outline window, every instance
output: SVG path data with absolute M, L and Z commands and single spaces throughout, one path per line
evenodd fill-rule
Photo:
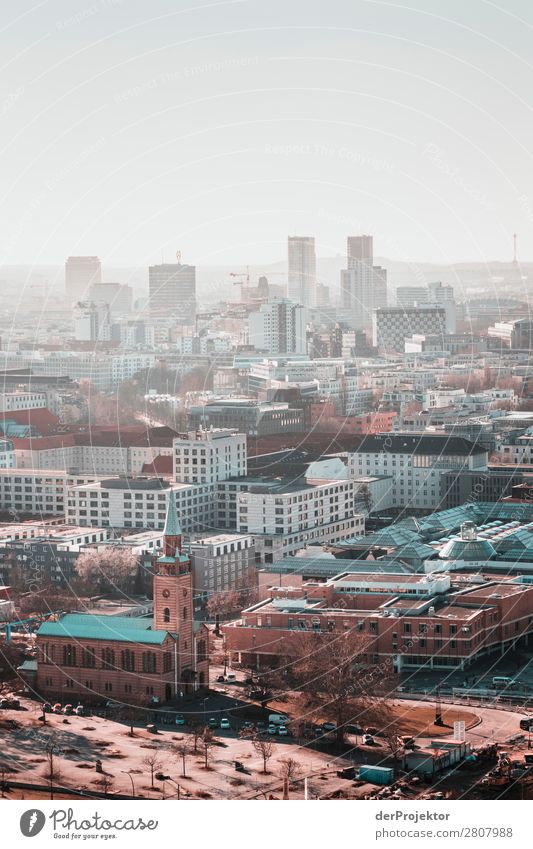
M 183 608 L 182 616 L 183 620 L 186 620 L 187 618 L 187 608 L 185 605 Z
M 135 656 L 133 650 L 123 650 L 121 653 L 121 666 L 123 670 L 131 672 L 135 670 Z
M 89 668 L 95 668 L 96 662 L 94 651 L 92 649 L 86 647 L 86 648 L 82 649 L 82 666 Z
M 163 619 L 164 623 L 169 623 L 170 621 L 170 608 L 166 607 L 163 612 Z
M 156 673 L 156 656 L 154 652 L 144 652 L 142 658 L 143 672 L 152 673 Z
M 63 647 L 63 665 L 68 666 L 76 666 L 76 647 L 70 644 L 68 644 Z
M 113 650 L 109 648 L 105 648 L 102 652 L 102 668 L 109 669 L 113 669 L 115 665 L 115 655 Z

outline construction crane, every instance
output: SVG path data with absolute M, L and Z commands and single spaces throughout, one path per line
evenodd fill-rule
M 246 272 L 230 272 L 230 277 L 237 278 L 233 282 L 234 285 L 241 285 L 241 300 L 242 302 L 243 287 L 250 288 L 250 266 L 246 265 Z M 281 276 L 286 277 L 286 272 L 268 271 L 266 272 L 259 272 L 257 276 L 261 277 L 262 276 L 268 278 L 275 276 Z
M 237 278 L 233 281 L 233 285 L 240 285 L 241 287 L 245 284 L 248 288 L 250 284 L 250 268 L 247 264 L 246 268 L 246 272 L 230 272 L 230 277 Z M 242 297 L 242 289 L 241 291 L 241 299 Z

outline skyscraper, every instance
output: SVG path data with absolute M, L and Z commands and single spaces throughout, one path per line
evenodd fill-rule
M 368 235 L 347 237 L 347 268 L 341 271 L 341 292 L 342 304 L 346 311 L 346 320 L 355 328 L 362 328 L 371 325 L 373 309 L 386 306 L 387 302 L 387 274 L 386 269 L 373 265 L 373 237 Z
M 288 236 L 288 298 L 295 303 L 307 307 L 315 305 L 316 273 L 316 264 L 315 241 L 314 237 Z
M 90 290 L 91 286 L 101 283 L 101 262 L 99 258 L 95 256 L 70 256 L 65 263 L 65 289 L 67 302 L 72 306 L 79 301 L 86 300 L 90 295 Z
M 194 266 L 178 263 L 176 264 L 162 264 L 149 267 L 149 295 L 150 315 L 155 318 L 173 318 L 177 323 L 190 325 L 194 323 L 196 315 L 196 270 Z

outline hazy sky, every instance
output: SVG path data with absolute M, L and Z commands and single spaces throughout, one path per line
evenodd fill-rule
M 183 261 L 202 264 L 270 262 L 285 257 L 287 234 L 316 235 L 319 255 L 344 254 L 346 234 L 374 233 L 376 253 L 396 259 L 444 262 L 511 258 L 513 230 L 519 233 L 521 259 L 533 261 L 533 6 L 529 0 L 409 0 L 406 4 L 376 0 L 232 0 L 212 3 L 193 0 L 21 0 L 3 4 L 0 34 L 1 261 L 12 263 L 57 263 L 70 254 L 99 254 L 106 264 L 146 265 L 182 252 Z

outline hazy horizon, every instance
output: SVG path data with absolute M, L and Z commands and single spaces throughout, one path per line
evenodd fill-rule
M 3 119 L 2 264 L 60 264 L 67 255 L 100 255 L 105 266 L 149 266 L 182 250 L 182 260 L 199 266 L 279 263 L 288 235 L 316 235 L 318 256 L 343 255 L 346 235 L 373 233 L 375 254 L 399 261 L 440 264 L 512 260 L 512 233 L 519 233 L 519 259 L 533 261 L 533 181 L 528 137 L 533 66 L 529 61 L 533 9 L 523 0 L 510 0 L 505 10 L 486 0 L 447 3 L 445 15 L 438 0 L 414 0 L 410 8 L 382 0 L 330 0 L 325 26 L 323 2 L 231 0 L 193 5 L 156 0 L 148 7 L 140 0 L 54 0 L 36 5 L 22 0 L 0 29 L 4 68 L 0 88 L 0 113 Z

